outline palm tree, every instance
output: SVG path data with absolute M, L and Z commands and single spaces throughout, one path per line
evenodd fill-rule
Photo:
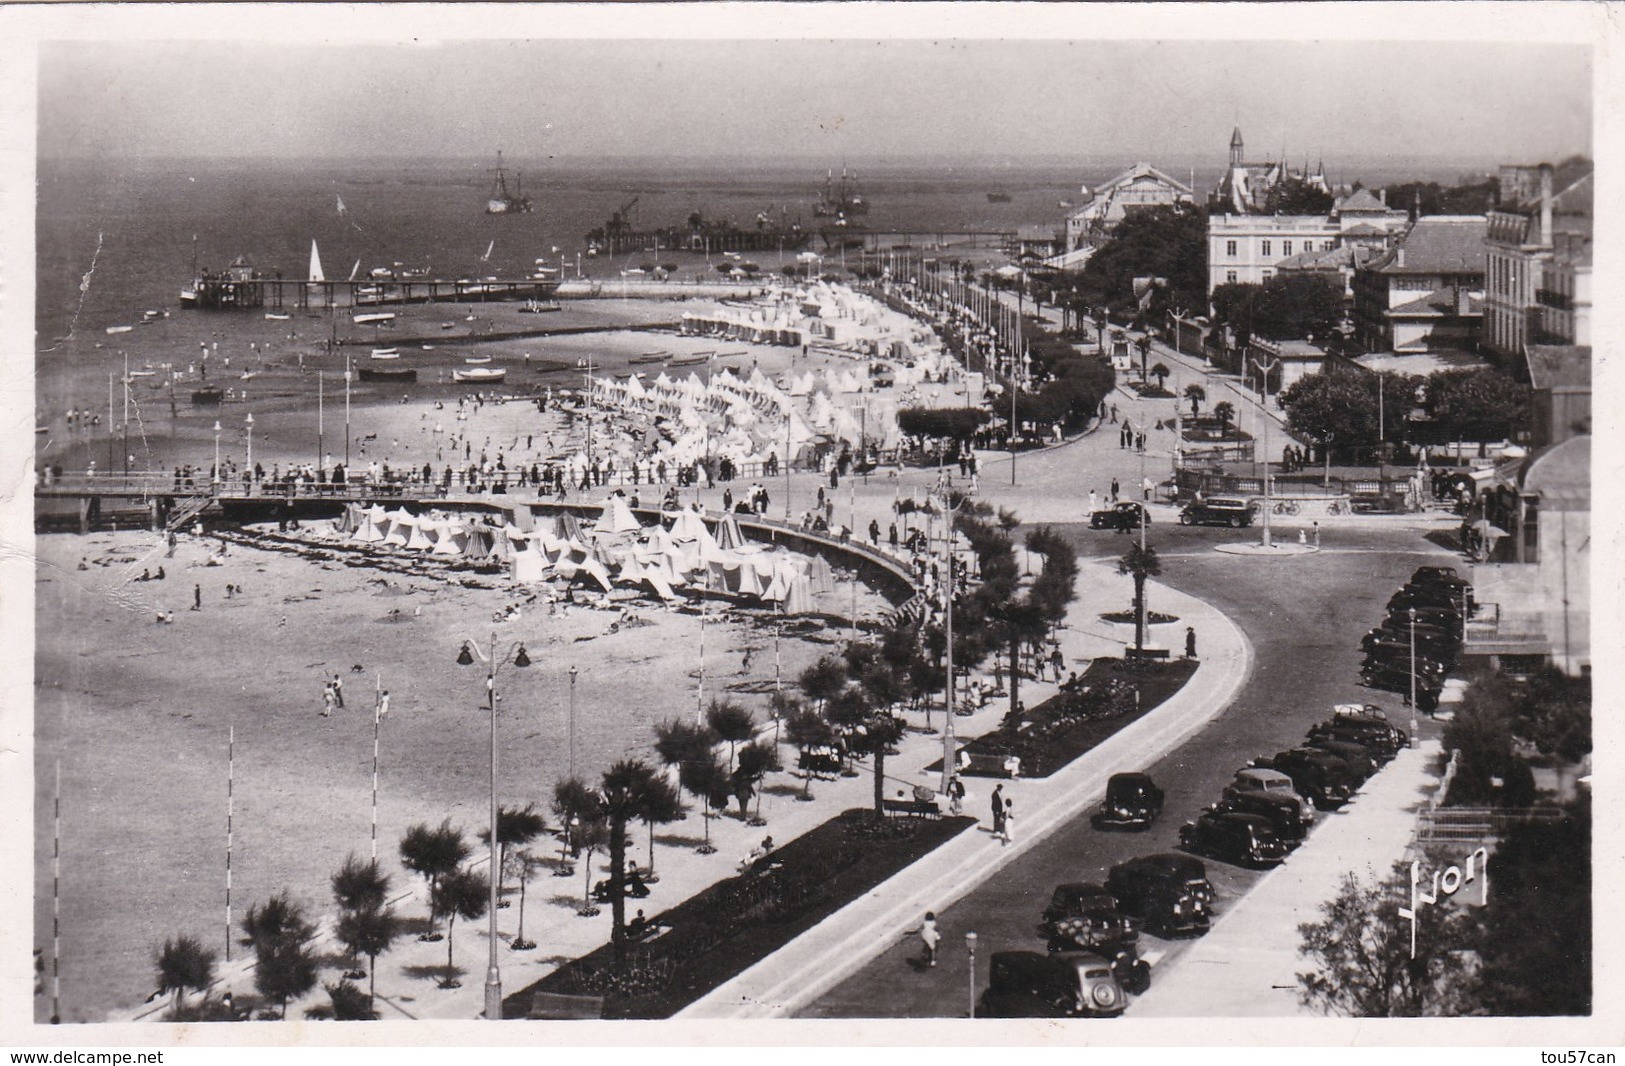
M 498 859 L 498 895 L 499 901 L 504 891 L 503 877 L 506 867 L 506 859 L 510 845 L 521 846 L 528 844 L 546 830 L 544 817 L 534 810 L 534 804 L 528 804 L 524 809 L 501 807 L 498 812 L 497 829 L 499 850 Z M 488 845 L 490 840 L 490 832 L 488 828 L 479 832 L 479 839 Z M 506 902 L 499 902 L 499 906 L 506 907 Z
M 810 749 L 832 746 L 836 737 L 830 723 L 821 716 L 809 709 L 803 708 L 792 715 L 786 723 L 786 733 L 790 741 L 804 756 Z M 809 769 L 803 773 L 804 787 L 801 800 L 810 800 L 810 782 L 814 773 Z
M 1158 386 L 1159 390 L 1165 390 L 1166 384 L 1166 379 L 1171 373 L 1170 368 L 1162 362 L 1158 362 L 1152 366 L 1150 372 L 1151 376 L 1157 378 Z
M 483 873 L 460 868 L 441 874 L 431 892 L 431 913 L 433 917 L 447 919 L 447 961 L 446 976 L 439 986 L 448 989 L 460 987 L 454 976 L 453 943 L 455 921 L 460 917 L 470 920 L 476 920 L 485 915 L 488 907 L 489 881 Z
M 625 964 L 625 873 L 628 824 L 644 816 L 653 807 L 670 808 L 676 801 L 673 789 L 655 770 L 640 760 L 620 760 L 605 772 L 602 779 L 603 810 L 608 824 L 608 846 L 610 859 L 609 888 L 612 916 L 612 940 L 615 965 L 619 970 Z
M 706 711 L 706 724 L 719 738 L 729 744 L 729 768 L 734 765 L 736 745 L 753 739 L 756 731 L 756 722 L 749 710 L 730 701 L 713 699 Z
M 203 947 L 200 941 L 187 935 L 181 935 L 173 939 L 167 939 L 155 960 L 160 992 L 173 992 L 171 1018 L 179 1021 L 185 991 L 189 989 L 205 992 L 214 979 L 215 953 Z
M 1236 412 L 1233 404 L 1229 401 L 1221 401 L 1213 407 L 1213 414 L 1220 424 L 1221 438 L 1228 436 L 1230 426 L 1234 421 Z
M 1200 404 L 1206 401 L 1207 397 L 1205 390 L 1200 384 L 1192 383 L 1185 387 L 1183 395 L 1191 404 L 1193 419 L 1198 417 Z
M 403 865 L 408 869 L 424 877 L 431 895 L 442 877 L 458 868 L 469 855 L 470 850 L 460 830 L 451 828 L 448 817 L 438 828 L 431 828 L 424 822 L 409 828 L 400 841 L 399 850 Z
M 1146 380 L 1147 374 L 1147 362 L 1152 343 L 1149 333 L 1145 333 L 1136 339 L 1135 344 L 1140 356 L 1140 377 L 1142 382 Z
M 581 828 L 599 817 L 599 803 L 597 795 L 578 777 L 572 777 L 555 783 L 552 811 L 559 818 L 565 832 L 565 843 L 572 855 L 579 854 L 580 844 L 578 835 Z
M 1118 561 L 1118 573 L 1132 576 L 1135 589 L 1136 650 L 1143 653 L 1146 623 L 1144 590 L 1147 578 L 1160 575 L 1160 563 L 1155 549 L 1135 544 Z

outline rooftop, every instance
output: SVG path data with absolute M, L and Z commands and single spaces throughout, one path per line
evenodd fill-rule
M 1484 242 L 1488 227 L 1487 219 L 1476 216 L 1430 216 L 1418 219 L 1396 245 L 1371 265 L 1371 269 L 1387 274 L 1484 274 L 1486 261 Z
M 1589 389 L 1591 385 L 1591 347 L 1568 345 L 1529 345 L 1525 354 L 1532 387 L 1539 389 L 1562 388 Z
M 1448 370 L 1481 368 L 1489 364 L 1472 353 L 1456 350 L 1433 350 L 1415 353 L 1376 352 L 1362 355 L 1353 360 L 1358 365 L 1373 372 L 1424 376 Z
M 1585 502 L 1590 500 L 1591 437 L 1582 435 L 1569 439 L 1539 453 L 1524 468 L 1522 480 L 1524 492 L 1539 495 L 1543 501 Z

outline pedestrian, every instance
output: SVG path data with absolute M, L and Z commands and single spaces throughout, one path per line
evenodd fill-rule
M 195 611 L 200 611 L 202 603 L 201 590 L 200 584 L 194 584 L 194 603 L 191 609 Z
M 344 709 L 344 702 L 342 690 L 342 681 L 340 675 L 335 673 L 332 684 L 335 705 L 337 709 Z
M 1000 784 L 995 787 L 991 799 L 991 809 L 993 821 L 993 834 L 1002 837 L 1004 833 L 1004 821 L 1006 814 L 1005 802 L 1002 790 L 1004 785 Z
M 1013 842 L 1013 823 L 1014 819 L 1013 808 L 1013 800 L 1007 798 L 1004 802 L 1004 813 L 1001 826 L 1001 836 L 1002 844 L 1007 846 Z
M 1187 626 L 1185 637 L 1185 656 L 1188 660 L 1197 658 L 1196 634 L 1193 626 Z
M 1318 520 L 1313 523 L 1313 546 L 1318 550 L 1320 546 L 1320 530 Z
M 1307 546 L 1307 531 L 1301 527 L 1298 530 L 1298 543 L 1302 546 Z
M 1119 479 L 1115 477 L 1111 479 L 1110 488 L 1111 499 L 1114 504 L 1118 502 L 1120 497 L 1120 486 Z
M 1087 514 L 1091 515 L 1099 509 L 1098 502 L 1098 495 L 1095 489 L 1091 489 L 1089 493 Z
M 378 716 L 380 719 L 388 715 L 390 707 L 390 694 L 388 690 L 381 690 L 378 700 Z
M 877 520 L 872 519 L 869 525 L 869 537 L 872 544 L 878 547 L 880 540 L 880 528 Z
M 934 912 L 927 912 L 922 921 L 920 928 L 914 931 L 921 939 L 924 949 L 924 962 L 927 967 L 935 967 L 937 963 L 937 950 L 942 936 L 937 928 Z
M 335 700 L 331 682 L 324 682 L 323 693 L 323 708 L 320 713 L 321 716 L 326 717 L 330 716 L 335 706 Z
M 965 786 L 956 773 L 950 779 L 948 787 L 949 805 L 949 811 L 952 816 L 959 816 L 962 811 L 962 806 L 966 791 Z

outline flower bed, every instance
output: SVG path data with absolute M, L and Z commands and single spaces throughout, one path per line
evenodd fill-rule
M 1133 625 L 1135 621 L 1135 611 L 1129 610 L 1104 613 L 1099 616 L 1102 620 L 1111 623 Z M 1179 617 L 1159 612 L 1147 610 L 1146 615 L 1146 624 L 1151 625 L 1171 624 L 1179 621 Z
M 875 820 L 870 809 L 851 809 L 772 852 L 749 872 L 724 880 L 648 921 L 661 935 L 627 945 L 627 965 L 617 972 L 610 944 L 568 964 L 504 1001 L 504 1017 L 523 1018 L 529 1011 L 534 993 L 602 997 L 604 1019 L 653 1019 L 669 1017 L 774 952 L 817 923 L 974 824 L 974 817 Z
M 972 754 L 991 756 L 990 763 L 1012 754 L 1021 759 L 1021 777 L 1048 777 L 1179 691 L 1198 667 L 1194 660 L 1146 661 L 1095 659 L 1076 683 L 1018 717 L 1008 714 L 996 730 L 970 741 L 964 749 Z

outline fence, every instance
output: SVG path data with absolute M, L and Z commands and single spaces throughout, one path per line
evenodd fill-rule
M 1417 842 L 1421 844 L 1440 843 L 1479 843 L 1503 838 L 1513 827 L 1529 825 L 1551 825 L 1563 821 L 1568 815 L 1563 809 L 1555 807 L 1505 808 L 1476 807 L 1438 807 L 1421 810 L 1418 821 Z

